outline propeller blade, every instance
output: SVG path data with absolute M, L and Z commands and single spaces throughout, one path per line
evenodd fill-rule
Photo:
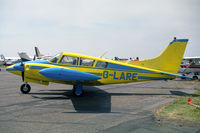
M 23 66 L 23 62 L 21 60 L 21 66 Z
M 24 64 L 25 63 L 21 62 L 21 66 L 23 66 L 23 69 L 21 73 L 22 79 L 23 83 L 24 81 L 24 73 L 25 71 Z
M 24 72 L 22 72 L 22 80 L 24 83 Z

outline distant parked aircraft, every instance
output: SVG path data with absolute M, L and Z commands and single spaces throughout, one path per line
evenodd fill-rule
M 21 61 L 19 57 L 5 57 L 2 53 L 0 56 L 0 65 L 6 65 L 7 66 L 12 65 Z
M 179 71 L 179 73 L 183 73 L 183 75 L 188 74 L 192 74 L 193 79 L 198 79 L 198 75 L 200 74 L 200 57 L 184 57 L 182 60 Z
M 21 62 L 21 59 L 18 57 L 5 57 L 6 61 L 5 65 L 8 66 Z
M 35 53 L 36 59 L 48 60 L 46 59 L 48 59 L 52 57 L 52 55 L 45 55 L 41 54 L 38 48 L 39 47 L 35 47 L 35 51 L 36 55 Z
M 38 48 L 39 47 L 35 47 L 35 55 L 33 57 L 29 56 L 28 55 L 26 52 L 18 52 L 18 54 L 23 62 L 35 60 L 46 60 L 52 57 L 51 55 L 45 55 L 41 54 Z
M 20 57 L 23 62 L 34 60 L 35 56 L 34 57 L 34 58 L 29 57 L 26 52 L 18 52 L 19 57 Z
M 0 55 L 0 65 L 4 65 L 6 62 L 5 57 L 2 55 Z

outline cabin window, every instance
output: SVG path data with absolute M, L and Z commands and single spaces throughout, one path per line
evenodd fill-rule
M 200 65 L 200 59 L 197 60 L 198 63 L 196 64 Z
M 193 59 L 191 63 L 191 65 L 196 65 L 196 60 Z
M 106 68 L 108 63 L 107 62 L 99 61 L 98 61 L 96 65 L 96 67 Z
M 94 62 L 95 61 L 91 59 L 81 58 L 80 61 L 80 65 L 85 66 L 93 66 Z
M 63 56 L 59 63 L 63 64 L 76 65 L 78 64 L 78 57 L 67 56 Z
M 194 60 L 194 65 L 199 65 L 199 60 L 197 59 Z

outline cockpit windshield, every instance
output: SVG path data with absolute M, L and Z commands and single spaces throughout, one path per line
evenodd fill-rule
M 51 58 L 48 60 L 53 63 L 57 63 L 57 62 L 60 57 L 62 53 L 58 53 L 60 54 L 57 54 Z

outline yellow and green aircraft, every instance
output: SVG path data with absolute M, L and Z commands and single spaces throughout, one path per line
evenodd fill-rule
M 121 62 L 83 55 L 71 53 L 60 53 L 48 60 L 39 60 L 33 61 L 23 62 L 7 67 L 7 71 L 17 75 L 22 76 L 23 83 L 20 88 L 22 93 L 26 94 L 30 92 L 31 88 L 28 82 L 31 82 L 40 84 L 47 85 L 51 82 L 73 85 L 73 94 L 76 96 L 82 96 L 83 92 L 82 85 L 99 85 L 114 84 L 145 81 L 154 80 L 164 80 L 173 79 L 177 77 L 182 77 L 187 78 L 189 77 L 178 75 L 177 73 L 182 59 L 184 54 L 188 39 L 174 39 L 161 54 L 157 57 L 152 59 L 140 61 Z

